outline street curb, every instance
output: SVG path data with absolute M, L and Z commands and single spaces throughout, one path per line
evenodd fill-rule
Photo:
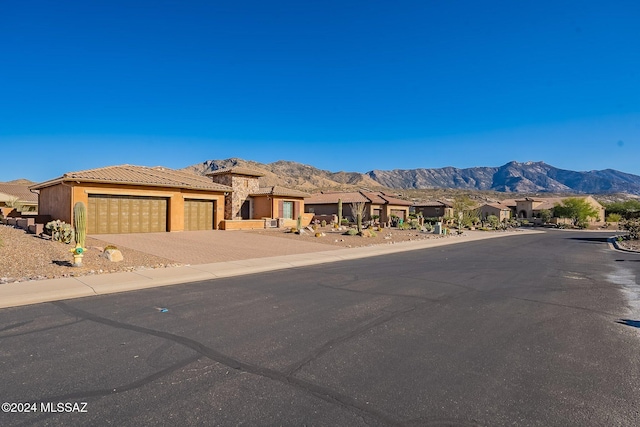
M 445 246 L 462 243 L 466 243 L 495 238 L 546 233 L 538 230 L 519 230 L 512 232 L 486 233 L 457 236 L 447 238 L 404 242 L 391 245 L 380 245 L 315 252 L 296 255 L 290 255 L 175 267 L 160 269 L 153 269 L 95 275 L 12 283 L 0 285 L 0 309 L 63 300 L 116 293 L 225 278 L 336 262 Z
M 612 237 L 611 236 L 608 240 L 608 244 L 609 242 L 613 247 L 616 250 L 629 253 L 633 253 L 640 254 L 640 251 L 631 250 L 629 249 L 623 248 L 618 245 L 617 238 L 623 236 L 617 235 Z

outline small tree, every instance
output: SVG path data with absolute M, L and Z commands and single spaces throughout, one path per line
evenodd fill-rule
M 487 220 L 492 229 L 497 229 L 500 223 L 499 219 L 497 216 L 493 215 L 489 215 L 487 218 Z
M 552 215 L 551 211 L 547 209 L 544 209 L 539 212 L 539 214 L 540 218 L 544 224 L 548 223 L 551 220 L 552 216 Z
M 598 215 L 598 211 L 584 199 L 578 198 L 568 198 L 563 200 L 561 204 L 556 204 L 554 207 L 554 212 L 555 216 L 563 218 L 568 218 L 572 220 L 574 226 L 585 224 L 589 218 L 597 219 Z
M 455 197 L 453 204 L 454 214 L 453 216 L 455 220 L 456 218 L 458 223 L 458 228 L 460 229 L 464 226 L 470 226 L 479 221 L 479 211 L 473 208 L 475 204 L 469 197 L 465 196 Z

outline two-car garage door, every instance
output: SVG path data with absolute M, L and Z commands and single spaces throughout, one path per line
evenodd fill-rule
M 163 232 L 167 230 L 167 199 L 163 198 L 129 196 L 89 195 L 87 210 L 87 222 L 88 234 L 108 234 L 154 232 Z
M 87 211 L 88 234 L 110 234 L 156 232 L 167 232 L 167 221 L 168 203 L 166 198 L 108 195 L 89 195 Z M 214 226 L 214 200 L 184 200 L 184 230 L 212 230 Z

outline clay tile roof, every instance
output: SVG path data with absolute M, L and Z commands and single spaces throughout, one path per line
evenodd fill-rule
M 371 203 L 376 204 L 385 204 L 388 202 L 383 198 L 381 193 L 371 192 L 361 192 L 365 197 L 369 199 Z
M 129 165 L 119 165 L 67 173 L 56 179 L 31 186 L 32 189 L 38 189 L 64 182 L 72 181 L 83 182 L 101 182 L 115 184 L 144 185 L 161 187 L 195 189 L 230 192 L 233 188 L 213 182 L 208 178 L 191 173 L 162 167 L 149 167 Z
M 0 183 L 0 201 L 5 202 L 13 199 L 17 197 L 19 202 L 34 203 L 38 203 L 38 195 L 29 191 L 29 185 L 13 184 L 8 184 Z
M 258 189 L 255 193 L 251 194 L 251 196 L 267 195 L 287 197 L 305 198 L 310 196 L 309 194 L 301 191 L 296 190 L 278 186 L 273 186 L 269 187 L 263 187 Z
M 510 210 L 509 206 L 506 205 L 498 202 L 499 203 L 487 203 L 483 206 L 490 206 L 499 209 L 506 210 Z
M 213 176 L 229 174 L 236 175 L 240 175 L 254 177 L 260 177 L 264 176 L 264 173 L 258 171 L 253 169 L 238 167 L 228 168 L 218 169 L 213 171 L 206 174 L 206 176 Z
M 305 204 L 333 204 L 338 203 L 338 199 L 341 199 L 343 203 L 354 203 L 361 202 L 377 204 L 386 204 L 406 206 L 411 206 L 412 202 L 399 199 L 377 192 L 371 192 L 357 191 L 355 192 L 344 192 L 322 193 L 314 194 L 310 197 L 305 199 Z
M 411 206 L 413 202 L 405 200 L 386 195 L 387 194 L 381 193 L 380 192 L 380 197 L 385 200 L 388 204 L 404 206 Z
M 424 202 L 414 203 L 413 207 L 414 206 L 419 207 L 452 207 L 451 203 L 439 201 L 428 201 Z
M 319 193 L 311 195 L 309 198 L 305 198 L 305 205 L 312 204 L 334 204 L 338 203 L 338 199 L 342 200 L 343 204 L 349 203 L 366 202 L 370 202 L 367 198 L 359 192 L 336 192 L 334 193 Z
M 511 207 L 515 207 L 517 204 L 515 199 L 505 199 L 498 203 L 500 203 L 506 206 Z

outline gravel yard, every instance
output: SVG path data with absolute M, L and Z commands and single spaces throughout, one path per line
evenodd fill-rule
M 429 233 L 423 233 L 416 230 L 401 230 L 394 228 L 387 228 L 377 232 L 375 237 L 354 236 L 344 235 L 346 226 L 340 231 L 328 226 L 324 227 L 318 227 L 317 231 L 326 234 L 320 237 L 315 237 L 315 233 L 304 228 L 304 233 L 299 235 L 278 229 L 271 229 L 247 231 L 253 233 L 302 241 L 328 244 L 347 248 L 368 246 L 384 244 L 393 244 L 410 241 L 417 241 L 431 239 L 437 239 L 456 238 L 455 234 L 444 236 L 440 236 Z
M 180 265 L 170 260 L 125 248 L 119 248 L 123 254 L 124 260 L 120 262 L 112 262 L 100 256 L 105 243 L 88 237 L 86 241 L 87 250 L 83 259 L 83 267 L 72 267 L 72 255 L 70 251 L 74 246 L 44 239 L 32 234 L 28 234 L 23 230 L 0 224 L 0 283 L 78 276 L 137 270 L 138 269 L 170 267 Z

